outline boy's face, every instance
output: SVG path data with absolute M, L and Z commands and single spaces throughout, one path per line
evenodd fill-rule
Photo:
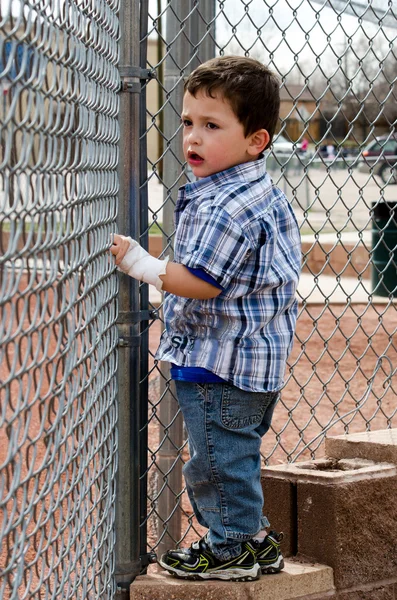
M 224 170 L 236 165 L 256 159 L 260 153 L 252 144 L 252 136 L 245 137 L 243 125 L 239 122 L 229 103 L 219 93 L 213 98 L 200 91 L 195 97 L 188 92 L 184 95 L 182 116 L 183 128 L 183 150 L 184 156 L 196 177 L 202 178 Z

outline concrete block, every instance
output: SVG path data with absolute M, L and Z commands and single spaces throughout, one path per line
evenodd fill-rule
M 307 596 L 301 600 L 395 600 L 394 592 L 395 593 L 393 584 L 378 585 L 376 584 L 373 586 L 366 586 L 360 589 L 353 589 L 336 592 L 329 592 L 323 595 Z
M 282 552 L 284 557 L 294 556 L 297 552 L 297 540 L 296 536 L 297 530 L 296 499 L 296 482 L 282 476 L 280 477 L 275 474 L 269 469 L 262 470 L 262 485 L 264 496 L 264 513 L 270 521 L 270 527 L 278 532 L 283 532 L 284 536 L 282 543 Z
M 370 461 L 354 459 L 341 461 L 333 461 L 324 459 L 318 470 L 314 468 L 317 461 L 312 461 L 312 467 L 309 471 L 303 467 L 297 483 L 298 545 L 298 554 L 331 566 L 334 571 L 335 586 L 337 590 L 349 589 L 359 584 L 377 582 L 397 576 L 397 554 L 396 550 L 397 530 L 397 505 L 394 499 L 397 495 L 397 471 L 395 465 L 374 463 Z M 351 470 L 342 471 L 350 465 Z M 328 461 L 328 470 L 324 467 Z
M 299 480 L 325 483 L 327 480 L 334 484 L 340 482 L 345 483 L 352 479 L 356 480 L 363 478 L 379 476 L 379 467 L 372 461 L 329 461 L 329 459 L 320 459 L 316 461 L 308 461 L 300 463 L 283 464 L 269 467 L 262 470 L 262 486 L 264 494 L 264 513 L 268 518 L 273 529 L 284 532 L 284 539 L 282 543 L 282 554 L 287 557 L 296 555 L 298 551 L 298 544 L 297 540 L 298 530 L 297 484 Z M 392 464 L 387 467 L 383 466 L 381 472 L 390 471 L 395 472 Z
M 267 575 L 254 582 L 238 582 L 234 583 L 214 580 L 191 582 L 174 578 L 166 572 L 138 577 L 130 587 L 130 600 L 246 600 L 270 598 L 274 600 L 289 600 L 306 599 L 312 596 L 325 594 L 334 591 L 332 569 L 324 565 L 312 564 L 290 561 L 286 561 L 285 568 L 281 573 L 274 575 Z
M 327 564 L 334 569 L 335 585 L 338 590 L 348 589 L 360 583 L 369 583 L 397 577 L 397 504 L 394 500 L 397 496 L 397 465 L 360 459 L 324 459 L 270 467 L 263 471 L 263 484 L 266 498 L 267 483 L 271 481 L 269 489 L 277 490 L 274 480 L 281 479 L 289 486 L 296 485 L 296 506 L 292 507 L 289 516 L 284 510 L 284 523 L 280 523 L 280 529 L 291 527 L 292 519 L 297 518 L 297 553 L 318 563 Z M 277 512 L 277 497 L 275 493 L 269 495 L 272 512 Z M 283 488 L 279 485 L 280 494 Z
M 336 595 L 333 600 L 395 600 L 393 585 L 387 585 L 379 587 L 377 586 L 370 589 L 352 590 L 341 592 Z
M 389 463 L 378 463 L 371 460 L 354 458 L 348 459 L 336 459 L 327 457 L 320 459 L 272 466 L 262 470 L 262 478 L 275 477 L 282 478 L 291 482 L 295 483 L 308 480 L 313 482 L 326 483 L 324 482 L 341 483 L 353 480 L 382 477 L 386 474 L 391 476 L 397 473 L 396 465 Z
M 327 456 L 337 458 L 358 458 L 372 460 L 378 462 L 385 462 L 397 464 L 397 429 L 387 429 L 385 430 L 357 433 L 326 438 L 325 445 L 325 451 Z

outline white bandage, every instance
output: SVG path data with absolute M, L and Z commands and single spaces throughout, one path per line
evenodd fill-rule
M 155 286 L 158 291 L 161 291 L 163 283 L 159 276 L 166 274 L 166 268 L 169 258 L 167 257 L 163 260 L 153 257 L 134 240 L 128 236 L 128 239 L 130 246 L 122 261 L 118 267 L 121 271 L 138 280 Z

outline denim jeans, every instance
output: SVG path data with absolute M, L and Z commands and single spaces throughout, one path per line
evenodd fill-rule
M 206 539 L 214 555 L 221 560 L 228 560 L 241 554 L 241 542 L 250 538 L 269 525 L 267 518 L 262 515 L 263 497 L 261 482 L 261 459 L 260 454 L 261 438 L 269 429 L 274 409 L 279 396 L 278 392 L 257 393 L 244 391 L 228 384 L 216 383 L 206 384 L 176 381 L 177 398 L 185 421 L 189 439 L 190 459 L 183 468 L 188 495 L 198 522 L 209 530 Z

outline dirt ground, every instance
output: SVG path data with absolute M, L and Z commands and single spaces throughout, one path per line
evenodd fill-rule
M 302 309 L 298 322 L 295 342 L 288 366 L 287 381 L 273 419 L 272 428 L 262 441 L 264 465 L 324 456 L 324 436 L 387 428 L 397 424 L 396 412 L 397 406 L 396 386 L 391 377 L 397 367 L 397 349 L 394 342 L 397 323 L 397 312 L 394 305 L 378 305 L 309 305 Z M 152 462 L 154 454 L 150 455 L 149 485 L 153 491 L 148 507 L 151 517 L 148 523 L 149 543 L 157 552 L 172 544 L 166 535 L 163 543 L 158 546 L 158 540 L 166 528 L 176 521 L 168 516 L 178 503 L 181 510 L 181 537 L 185 546 L 203 532 L 194 522 L 186 494 L 179 498 L 180 489 L 173 488 L 172 471 L 163 476 L 157 468 L 165 438 L 172 433 L 172 428 L 153 417 L 153 410 L 158 416 L 160 395 L 159 372 L 151 357 L 150 408 L 149 449 L 156 452 L 156 463 Z M 160 322 L 155 322 L 150 329 L 150 348 L 153 353 L 157 347 L 161 326 Z M 158 490 L 165 490 L 172 487 L 170 504 L 166 507 Z M 182 455 L 183 461 L 188 458 L 186 449 Z M 163 524 L 164 517 L 157 514 L 166 516 L 167 522 Z

